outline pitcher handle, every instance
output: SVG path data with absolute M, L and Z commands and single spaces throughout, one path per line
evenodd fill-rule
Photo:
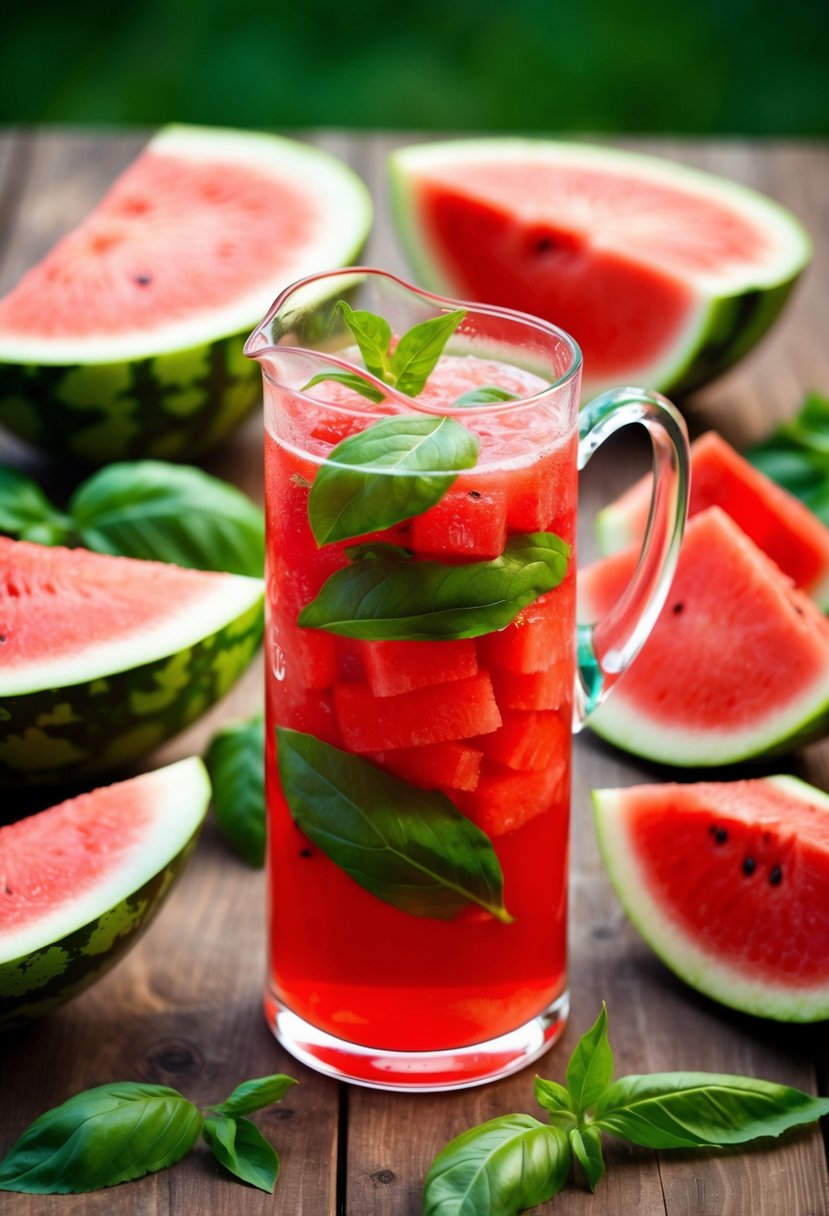
M 674 575 L 687 514 L 689 487 L 689 452 L 686 426 L 676 407 L 660 393 L 626 386 L 601 393 L 580 412 L 578 466 L 580 471 L 603 441 L 623 426 L 636 423 L 646 427 L 653 446 L 653 490 L 644 541 L 634 575 L 622 596 L 599 622 L 578 625 L 577 642 L 578 648 L 574 728 L 579 731 L 587 717 L 603 700 L 639 652 L 662 609 Z

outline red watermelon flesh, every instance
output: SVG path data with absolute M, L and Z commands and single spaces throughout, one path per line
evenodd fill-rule
M 689 516 L 713 506 L 721 507 L 770 558 L 825 610 L 829 605 L 829 529 L 796 498 L 746 461 L 717 432 L 708 432 L 696 440 L 691 448 L 691 480 Z M 597 524 L 602 551 L 609 554 L 640 540 L 644 533 L 650 504 L 652 479 L 647 475 L 600 513 Z
M 793 778 L 776 777 L 728 783 L 700 783 L 688 785 L 655 785 L 594 792 L 596 825 L 605 865 L 623 905 L 644 937 L 669 966 L 694 986 L 729 1005 L 766 1016 L 797 1020 L 814 1020 L 829 1015 L 829 796 Z
M 493 693 L 492 683 L 486 672 L 480 672 L 472 677 L 418 689 L 395 696 L 376 698 L 364 684 L 344 683 L 336 685 L 334 691 L 335 708 L 344 740 L 349 749 L 358 753 L 390 750 L 465 739 L 493 731 L 501 725 L 501 717 Z
M 697 514 L 688 525 L 670 595 L 638 658 L 588 722 L 598 733 L 628 750 L 668 764 L 723 764 L 785 747 L 788 743 L 823 731 L 829 705 L 829 623 L 817 609 L 718 507 Z M 580 619 L 599 621 L 618 600 L 638 561 L 639 546 L 592 565 L 580 574 Z M 597 645 L 601 651 L 601 625 L 597 631 Z
M 474 790 L 479 782 L 482 754 L 477 748 L 453 742 L 447 742 L 408 748 L 372 753 L 369 758 L 391 773 L 424 788 L 444 787 L 451 790 Z

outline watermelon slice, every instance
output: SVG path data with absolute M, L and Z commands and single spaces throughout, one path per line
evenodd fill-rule
M 825 611 L 829 610 L 829 529 L 796 498 L 746 461 L 717 432 L 708 432 L 696 440 L 691 448 L 691 482 L 689 516 L 715 505 L 721 507 L 757 545 Z M 652 479 L 646 476 L 597 515 L 597 532 L 602 553 L 611 554 L 642 540 L 649 511 Z
M 0 829 L 0 1027 L 4 1028 L 46 1012 L 82 991 L 119 961 L 150 923 L 191 853 L 210 798 L 210 785 L 202 761 L 194 758 L 85 794 Z
M 583 349 L 586 395 L 618 383 L 639 383 L 674 392 L 686 391 L 712 379 L 753 346 L 778 314 L 811 253 L 809 238 L 795 218 L 777 204 L 739 185 L 660 159 L 596 146 L 502 138 L 431 143 L 397 150 L 390 161 L 393 206 L 402 241 L 423 283 L 441 293 L 515 308 L 554 322 L 572 334 Z
M 829 724 L 829 621 L 717 506 L 696 514 L 688 526 L 669 598 L 635 663 L 617 683 L 607 701 L 589 717 L 588 724 L 601 736 L 633 753 L 670 765 L 725 765 L 756 756 L 784 751 L 824 732 Z M 579 581 L 580 619 L 600 619 L 626 587 L 639 556 L 639 545 L 582 570 Z
M 23 780 L 55 782 L 113 768 L 137 758 L 182 729 L 223 695 L 252 658 L 262 633 L 262 580 L 235 575 L 178 568 L 165 564 L 0 539 L 0 784 Z
M 372 209 L 365 186 L 342 164 L 316 148 L 265 134 L 174 125 L 158 133 L 83 222 L 66 236 L 0 302 L 0 421 L 31 443 L 95 463 L 142 456 L 189 458 L 217 444 L 260 399 L 260 369 L 242 355 L 243 336 L 259 321 L 280 289 L 301 276 L 351 261 L 366 238 Z
M 794 778 L 779 776 L 755 780 L 684 785 L 655 785 L 593 792 L 595 821 L 603 861 L 621 903 L 643 937 L 668 966 L 693 987 L 731 1007 L 774 1019 L 803 1022 L 829 1017 L 829 796 Z

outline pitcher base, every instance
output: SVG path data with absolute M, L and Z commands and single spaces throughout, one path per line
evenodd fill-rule
M 559 1038 L 565 1026 L 569 1007 L 569 997 L 566 991 L 543 1012 L 516 1030 L 488 1041 L 459 1049 L 429 1052 L 399 1052 L 354 1045 L 316 1028 L 276 1002 L 270 994 L 265 995 L 265 1012 L 268 1023 L 280 1044 L 303 1064 L 336 1079 L 375 1089 L 426 1092 L 438 1092 L 481 1085 L 514 1073 L 538 1058 Z

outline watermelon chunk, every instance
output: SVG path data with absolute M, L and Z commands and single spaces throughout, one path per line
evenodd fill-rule
M 476 790 L 471 793 L 456 792 L 454 798 L 460 810 L 476 823 L 489 837 L 497 837 L 518 829 L 538 815 L 553 808 L 566 815 L 569 809 L 568 756 L 562 755 L 549 767 L 541 771 L 519 772 L 485 760 Z
M 485 636 L 478 643 L 482 660 L 511 671 L 526 673 L 545 672 L 572 652 L 575 646 L 575 635 L 573 593 L 573 579 L 568 577 L 565 583 L 520 612 L 513 622 L 501 630 Z
M 406 250 L 423 284 L 445 295 L 511 307 L 554 322 L 573 335 L 584 353 L 586 396 L 614 384 L 640 384 L 677 391 L 704 384 L 750 349 L 775 319 L 812 252 L 807 234 L 791 214 L 754 191 L 668 161 L 593 145 L 501 138 L 437 142 L 395 150 L 390 159 L 393 212 Z
M 191 853 L 210 798 L 210 785 L 202 761 L 194 758 L 79 796 L 0 829 L 0 1027 L 4 1028 L 49 1011 L 82 991 L 119 961 L 149 925 Z
M 491 675 L 499 707 L 503 710 L 555 710 L 568 703 L 572 695 L 574 679 L 572 661 L 566 658 L 544 671 L 533 673 L 512 672 L 492 666 Z
M 335 684 L 334 697 L 337 716 L 346 748 L 356 752 L 377 752 L 464 739 L 494 731 L 501 725 L 501 716 L 497 707 L 490 678 L 484 671 L 475 676 L 415 690 L 395 696 L 375 697 L 367 686 L 357 683 Z
M 802 1023 L 829 1017 L 829 796 L 792 777 L 779 776 L 729 783 L 705 782 L 681 786 L 668 784 L 594 791 L 594 814 L 602 858 L 617 895 L 640 933 L 667 965 L 689 984 L 726 1005 L 766 1017 Z
M 558 758 L 569 754 L 571 731 L 570 724 L 565 725 L 558 714 L 550 712 L 506 712 L 502 714 L 503 724 L 499 729 L 475 741 L 483 750 L 487 757 L 513 769 L 525 771 L 540 771 L 548 768 Z
M 320 630 L 300 629 L 283 613 L 276 611 L 271 615 L 269 639 L 273 669 L 283 668 L 282 679 L 286 678 L 305 689 L 324 689 L 333 686 L 339 674 L 338 652 L 337 643 L 333 636 Z
M 714 505 L 723 509 L 755 543 L 825 611 L 829 608 L 829 529 L 795 497 L 772 481 L 742 457 L 716 432 L 708 432 L 696 440 L 691 448 L 691 480 L 689 517 Z M 652 478 L 647 475 L 597 515 L 597 530 L 602 553 L 611 554 L 640 541 L 644 533 L 650 502 Z
M 368 684 L 374 697 L 385 697 L 406 693 L 418 688 L 441 684 L 474 676 L 479 671 L 475 641 L 464 639 L 434 642 L 379 641 L 359 644 Z
M 492 559 L 502 554 L 507 538 L 507 499 L 503 490 L 469 488 L 464 484 L 464 488 L 451 488 L 437 504 L 413 520 L 412 545 L 417 552 L 441 557 L 451 555 Z
M 779 752 L 824 732 L 829 722 L 829 621 L 718 507 L 712 507 L 694 517 L 688 526 L 670 596 L 638 658 L 587 722 L 599 735 L 637 754 L 671 765 L 721 765 L 764 754 Z M 638 558 L 637 546 L 582 570 L 579 581 L 581 617 L 588 620 L 601 618 L 627 583 Z
M 369 758 L 391 773 L 424 788 L 436 788 L 443 787 L 453 790 L 474 790 L 478 783 L 483 753 L 475 747 L 449 742 L 374 753 Z

